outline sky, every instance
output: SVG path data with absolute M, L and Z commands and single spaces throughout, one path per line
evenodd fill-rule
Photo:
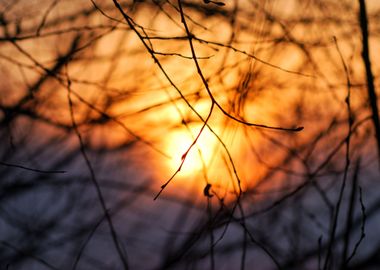
M 358 16 L 360 5 L 351 1 L 271 1 L 241 0 L 216 2 L 198 1 L 91 1 L 48 0 L 44 1 L 0 1 L 0 52 L 0 174 L 1 178 L 0 201 L 0 267 L 12 269 L 306 269 L 376 269 L 379 263 L 373 255 L 380 249 L 377 231 L 380 199 L 376 191 L 379 174 L 379 157 L 366 76 L 368 72 L 363 63 L 363 38 Z M 375 1 L 366 1 L 369 36 L 369 54 L 376 92 L 378 85 L 379 8 Z

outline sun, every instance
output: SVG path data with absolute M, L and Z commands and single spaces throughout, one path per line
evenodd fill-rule
M 179 191 L 183 194 L 189 192 L 192 194 L 204 194 L 206 190 L 210 194 L 219 198 L 231 198 L 236 197 L 240 189 L 245 190 L 247 186 L 245 179 L 252 174 L 252 163 L 246 161 L 251 160 L 251 156 L 246 153 L 247 148 L 244 144 L 243 135 L 242 131 L 235 129 L 235 126 L 230 126 L 223 129 L 217 124 L 213 125 L 213 130 L 216 134 L 205 128 L 196 143 L 187 154 L 184 163 L 179 172 L 177 172 L 182 162 L 182 158 L 194 141 L 202 127 L 201 123 L 193 123 L 190 125 L 169 129 L 162 138 L 161 150 L 171 157 L 163 160 L 163 158 L 159 159 L 159 170 L 157 170 L 160 185 L 166 184 L 169 179 L 170 186 L 167 192 L 175 190 L 177 196 Z
M 210 132 L 204 129 L 196 144 L 192 147 L 187 155 L 179 173 L 178 172 L 178 177 L 182 177 L 194 175 L 203 171 L 210 163 L 212 159 L 215 146 L 215 140 Z M 165 143 L 166 152 L 172 157 L 168 160 L 167 165 L 168 169 L 174 173 L 178 169 L 181 164 L 183 155 L 184 155 L 194 141 L 200 129 L 200 125 L 199 127 L 193 127 L 190 129 L 178 129 L 170 132 L 167 137 Z

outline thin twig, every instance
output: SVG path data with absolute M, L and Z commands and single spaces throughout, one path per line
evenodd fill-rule
M 348 124 L 348 128 L 347 135 L 345 140 L 346 144 L 345 163 L 343 178 L 338 198 L 335 208 L 335 212 L 333 218 L 331 230 L 328 242 L 328 247 L 323 269 L 326 270 L 329 265 L 329 261 L 333 251 L 333 247 L 335 243 L 335 236 L 338 225 L 338 220 L 340 209 L 341 204 L 343 199 L 344 192 L 346 185 L 350 163 L 350 145 L 352 130 L 353 120 L 352 116 L 350 100 L 351 92 L 351 84 L 348 69 L 346 65 L 337 42 L 336 38 L 334 36 L 334 41 L 344 69 L 346 77 L 347 89 L 347 95 L 345 100 L 347 109 L 348 121 L 347 119 Z
M 359 185 L 359 199 L 361 207 L 362 217 L 361 229 L 361 233 L 360 237 L 353 250 L 351 254 L 347 260 L 346 264 L 348 265 L 348 264 L 351 260 L 356 254 L 358 248 L 362 241 L 365 237 L 365 233 L 366 217 L 366 211 L 365 206 L 363 202 L 362 193 L 362 189 Z
M 73 107 L 73 103 L 71 95 L 71 82 L 69 77 L 67 73 L 67 96 L 70 114 L 73 129 L 78 139 L 80 146 L 80 150 L 83 157 L 86 163 L 88 169 L 90 173 L 90 177 L 96 190 L 97 195 L 108 224 L 114 244 L 121 261 L 125 270 L 128 270 L 129 268 L 127 259 L 123 252 L 121 244 L 120 244 L 115 230 L 113 222 L 107 208 L 106 203 L 99 184 L 95 174 L 95 172 L 90 161 L 85 149 L 85 145 L 81 134 L 76 123 Z
M 12 167 L 19 168 L 24 170 L 31 171 L 39 173 L 50 174 L 59 174 L 66 173 L 66 171 L 60 170 L 44 170 L 33 168 L 27 167 L 22 165 L 14 164 L 9 163 L 0 161 L 0 165 L 8 167 Z

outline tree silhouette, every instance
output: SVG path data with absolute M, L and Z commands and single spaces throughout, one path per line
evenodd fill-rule
M 378 73 L 376 49 L 379 45 L 379 5 L 368 1 L 267 1 L 259 0 L 183 1 L 58 0 L 26 1 L 0 1 L 0 135 L 1 139 L 0 158 L 0 269 L 376 269 L 379 265 L 380 240 L 377 235 L 380 200 L 376 190 L 379 173 L 379 120 L 377 103 Z

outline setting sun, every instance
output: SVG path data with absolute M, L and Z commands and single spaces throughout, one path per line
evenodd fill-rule
M 215 139 L 213 139 L 211 134 L 204 130 L 196 144 L 191 149 L 187 155 L 178 177 L 184 176 L 183 177 L 197 174 L 203 170 L 205 166 L 208 166 L 212 159 L 215 146 Z M 165 141 L 165 147 L 166 151 L 172 158 L 168 159 L 167 166 L 170 171 L 174 173 L 178 169 L 181 164 L 183 156 L 189 148 L 195 139 L 200 128 L 200 125 L 199 128 L 194 128 L 190 130 L 183 129 L 174 131 L 170 133 Z

